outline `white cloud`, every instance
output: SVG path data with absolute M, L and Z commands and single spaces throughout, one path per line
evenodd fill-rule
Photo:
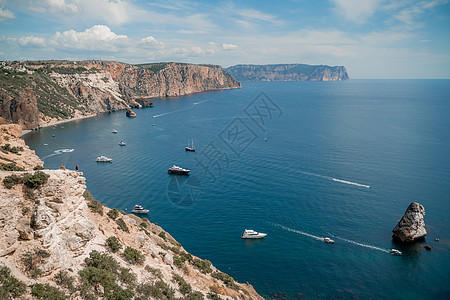
M 110 27 L 103 25 L 96 25 L 82 32 L 77 32 L 74 30 L 69 30 L 62 33 L 56 32 L 52 42 L 59 47 L 71 49 L 95 50 L 112 51 L 117 51 L 117 47 L 123 46 L 128 41 L 128 37 L 125 35 L 118 35 L 111 31 Z
M 3 10 L 2 6 L 1 8 L 0 6 L 0 22 L 5 21 L 3 20 L 15 18 L 14 14 L 9 10 L 7 9 Z
M 383 0 L 331 0 L 335 7 L 335 11 L 346 19 L 353 22 L 358 24 L 362 24 L 366 22 L 377 10 L 380 6 L 380 5 Z
M 237 45 L 225 43 L 223 44 L 222 45 L 222 49 L 225 50 L 230 50 L 237 49 L 238 47 Z
M 417 25 L 415 19 L 418 16 L 423 14 L 437 6 L 446 4 L 449 0 L 434 0 L 430 1 L 421 1 L 414 3 L 410 3 L 396 15 L 395 14 L 394 19 L 398 20 L 408 25 Z
M 154 48 L 160 48 L 164 46 L 165 45 L 161 42 L 157 40 L 152 36 L 148 36 L 148 37 L 143 38 L 140 40 L 140 44 L 145 47 Z
M 44 48 L 46 46 L 46 42 L 44 38 L 37 37 L 31 36 L 29 36 L 27 37 L 19 38 L 18 41 L 18 43 L 23 47 Z

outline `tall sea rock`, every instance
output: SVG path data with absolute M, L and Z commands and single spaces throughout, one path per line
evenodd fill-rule
M 407 209 L 401 219 L 398 223 L 393 230 L 393 238 L 401 242 L 409 243 L 417 240 L 422 239 L 428 234 L 425 228 L 425 224 L 423 219 L 425 214 L 425 208 L 420 204 L 416 202 L 412 202 Z
M 276 64 L 274 65 L 238 65 L 226 68 L 226 71 L 240 81 L 336 81 L 349 80 L 349 77 L 344 66 L 311 65 L 301 64 Z

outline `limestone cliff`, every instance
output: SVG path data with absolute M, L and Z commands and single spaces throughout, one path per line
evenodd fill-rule
M 197 65 L 178 63 L 165 63 L 138 65 L 107 61 L 80 61 L 76 62 L 62 61 L 29 61 L 25 62 L 2 62 L 0 69 L 0 116 L 12 123 L 18 123 L 25 129 L 30 129 L 50 122 L 93 114 L 127 109 L 144 107 L 154 105 L 148 100 L 157 97 L 171 97 L 206 91 L 234 88 L 239 88 L 240 84 L 219 66 L 209 65 Z
M 309 65 L 303 64 L 277 64 L 275 65 L 237 65 L 225 69 L 226 71 L 240 81 L 340 81 L 350 79 L 344 66 Z
M 7 287 L 0 284 L 0 294 L 8 298 L 30 298 L 30 294 L 48 299 L 63 299 L 68 296 L 72 299 L 172 299 L 181 297 L 188 299 L 206 299 L 207 295 L 224 299 L 262 299 L 250 285 L 238 283 L 206 261 L 191 255 L 169 234 L 157 225 L 133 215 L 122 213 L 103 206 L 86 191 L 85 179 L 81 173 L 67 169 L 34 171 L 42 168 L 42 163 L 17 136 L 21 133 L 19 125 L 1 125 L 1 146 L 10 145 L 1 149 L 11 149 L 13 145 L 22 147 L 18 154 L 13 152 L 3 153 L 5 162 L 15 161 L 25 171 L 0 171 L 0 281 L 9 280 Z M 11 276 L 17 278 L 20 282 L 10 280 Z M 16 285 L 17 289 L 11 289 L 11 285 Z

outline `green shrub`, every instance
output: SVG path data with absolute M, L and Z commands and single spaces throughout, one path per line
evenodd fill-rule
M 160 279 L 161 279 L 162 275 L 162 273 L 160 269 L 154 268 L 147 265 L 146 265 L 144 269 L 148 272 L 152 274 L 156 277 Z
M 129 233 L 129 229 L 126 224 L 124 220 L 121 218 L 120 218 L 116 220 L 116 222 L 119 226 L 120 229 L 128 233 Z
M 195 259 L 193 261 L 194 268 L 195 267 L 201 271 L 201 272 L 205 274 L 213 272 L 212 271 L 211 266 L 211 262 L 207 260 Z
M 23 183 L 30 188 L 34 189 L 47 182 L 50 175 L 43 173 L 45 172 L 39 171 L 37 171 L 32 175 L 28 173 L 24 174 L 23 179 Z
M 14 174 L 7 176 L 3 179 L 3 182 L 6 188 L 10 189 L 15 185 L 21 183 L 22 183 L 22 177 L 18 176 Z
M 204 298 L 203 294 L 201 292 L 197 291 L 193 292 L 192 292 L 186 296 L 185 297 L 184 299 L 187 300 L 203 300 Z
M 71 277 L 67 271 L 61 271 L 55 275 L 55 283 L 62 287 L 67 289 L 72 293 L 74 293 L 76 289 L 74 284 L 75 280 L 72 276 Z
M 222 298 L 215 292 L 212 291 L 207 294 L 207 298 L 213 300 L 221 300 Z
M 117 237 L 113 236 L 112 236 L 108 238 L 107 238 L 106 242 L 111 251 L 114 253 L 121 249 L 122 247 L 122 246 L 118 240 Z
M 143 228 L 147 228 L 147 223 L 143 222 L 142 222 L 138 225 Z
M 17 299 L 26 292 L 26 285 L 10 274 L 10 269 L 7 267 L 2 267 L 0 270 L 0 298 L 13 299 Z
M 112 272 L 113 273 L 117 273 L 118 267 L 119 269 L 119 265 L 115 260 L 115 259 L 107 254 L 99 252 L 95 250 L 94 250 L 90 252 L 89 257 L 85 258 L 85 264 L 89 267 L 93 267 L 95 268 L 107 270 Z
M 179 287 L 179 289 L 180 293 L 184 295 L 189 294 L 192 290 L 191 285 L 186 282 L 183 277 L 180 276 L 176 274 L 173 275 L 173 280 L 178 283 Z
M 44 170 L 45 168 L 44 167 L 40 165 L 36 165 L 33 169 L 34 170 Z
M 83 193 L 84 198 L 88 201 L 88 207 L 90 207 L 92 212 L 99 213 L 97 214 L 103 215 L 103 205 L 97 200 L 94 197 L 88 190 L 84 190 L 86 191 Z
M 25 169 L 21 167 L 17 166 L 15 162 L 12 162 L 7 164 L 1 163 L 0 164 L 0 170 L 7 171 L 24 171 Z
M 219 271 L 217 271 L 213 273 L 212 272 L 211 276 L 222 281 L 226 284 L 226 286 L 235 290 L 239 290 L 239 288 L 235 283 L 233 278 L 227 274 L 224 273 Z
M 166 240 L 166 236 L 164 231 L 162 231 L 157 235 L 160 237 L 164 240 Z
M 31 295 L 39 299 L 48 300 L 46 299 L 58 300 L 62 300 L 67 299 L 66 295 L 61 291 L 57 288 L 49 285 L 47 284 L 43 285 L 43 284 L 38 283 L 34 285 L 33 284 L 31 291 Z
M 119 211 L 115 208 L 114 208 L 110 210 L 107 214 L 110 218 L 115 219 L 118 217 L 119 213 Z
M 184 265 L 185 260 L 184 258 L 177 255 L 174 255 L 173 257 L 173 261 L 176 266 L 180 268 Z
M 121 267 L 119 270 L 119 272 L 118 277 L 120 281 L 124 283 L 128 286 L 134 286 L 134 284 L 136 281 L 136 275 L 133 273 L 132 273 L 130 269 Z
M 25 267 L 25 272 L 29 274 L 32 278 L 36 278 L 42 274 L 42 269 L 41 271 L 40 266 L 46 262 L 46 260 L 50 255 L 47 251 L 40 249 L 35 249 L 34 252 L 30 251 L 22 255 L 22 261 Z
M 134 264 L 141 264 L 144 262 L 145 258 L 139 251 L 131 247 L 127 247 L 124 251 L 124 253 L 123 254 L 127 261 L 131 261 Z

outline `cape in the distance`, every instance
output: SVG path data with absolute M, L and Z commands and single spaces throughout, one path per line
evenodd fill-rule
M 237 65 L 226 68 L 225 70 L 237 80 L 240 81 L 338 81 L 349 80 L 348 74 L 344 66 L 310 65 L 303 64 L 271 64 L 267 65 Z

